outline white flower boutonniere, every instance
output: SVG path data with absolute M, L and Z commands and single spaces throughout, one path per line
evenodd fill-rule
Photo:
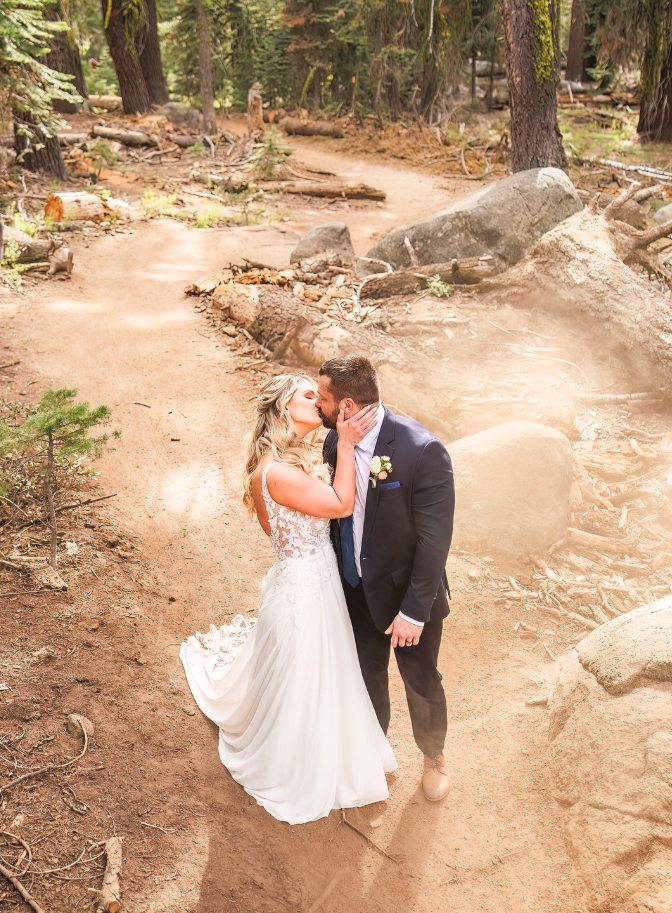
M 389 456 L 374 456 L 371 461 L 370 466 L 370 478 L 372 483 L 372 487 L 375 488 L 379 480 L 382 481 L 387 478 L 392 471 L 392 465 Z

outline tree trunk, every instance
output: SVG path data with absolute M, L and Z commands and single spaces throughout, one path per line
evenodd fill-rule
M 144 113 L 151 110 L 151 102 L 141 67 L 138 53 L 133 40 L 129 40 L 127 33 L 128 24 L 122 9 L 122 0 L 108 0 L 101 0 L 107 41 L 118 79 L 123 103 L 123 109 L 126 114 Z
M 556 38 L 557 30 L 557 8 L 552 0 L 535 0 L 534 4 L 526 0 L 501 0 L 501 9 L 504 29 L 511 122 L 512 172 L 547 166 L 568 168 L 557 121 L 557 104 L 556 95 L 559 73 Z
M 83 73 L 79 48 L 71 31 L 53 33 L 50 42 L 50 52 L 43 58 L 43 62 L 52 69 L 58 72 L 74 76 L 74 85 L 81 97 L 85 100 L 88 96 Z M 59 22 L 64 21 L 61 4 L 61 0 L 51 4 L 46 9 L 45 18 L 49 21 Z M 75 113 L 82 106 L 60 99 L 54 99 L 53 104 L 54 109 L 61 113 Z
M 140 54 L 140 64 L 150 99 L 153 104 L 162 105 L 168 102 L 169 98 L 162 65 L 160 45 L 158 34 L 156 0 L 145 0 L 146 34 L 144 46 Z
M 201 103 L 204 122 L 204 134 L 209 135 L 216 133 L 216 119 L 214 105 L 214 99 L 212 73 L 209 23 L 203 0 L 197 0 L 198 25 L 199 29 L 199 70 Z
M 61 154 L 59 140 L 57 134 L 50 137 L 46 135 L 42 126 L 28 113 L 14 110 L 13 114 L 14 120 L 15 151 L 20 158 L 20 164 L 30 170 L 52 175 L 63 182 L 68 182 L 67 172 Z M 23 126 L 31 132 L 32 136 L 25 135 L 22 131 Z
M 52 482 L 53 478 L 54 446 L 53 438 L 50 431 L 48 438 L 48 458 L 44 484 L 45 498 L 45 504 L 50 532 L 50 565 L 55 571 L 57 567 L 57 534 L 56 515 L 54 506 Z
M 644 94 L 641 101 L 639 123 L 638 121 L 637 132 L 651 142 L 672 142 L 672 43 L 668 48 L 662 65 L 658 84 L 652 94 Z
M 566 80 L 582 83 L 586 81 L 586 61 L 584 57 L 585 41 L 585 17 L 584 0 L 573 0 L 571 15 L 567 63 L 565 75 Z

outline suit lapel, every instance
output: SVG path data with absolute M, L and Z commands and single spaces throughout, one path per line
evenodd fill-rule
M 387 456 L 392 458 L 394 451 L 393 443 L 395 436 L 396 416 L 385 407 L 385 414 L 374 451 L 374 456 Z M 380 482 L 374 487 L 369 483 L 366 504 L 362 540 L 362 551 L 365 547 L 373 525 L 377 509 L 380 491 Z

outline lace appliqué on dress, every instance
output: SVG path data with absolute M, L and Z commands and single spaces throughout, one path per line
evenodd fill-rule
M 188 644 L 196 653 L 204 659 L 216 657 L 215 668 L 232 664 L 235 660 L 256 623 L 256 618 L 246 619 L 243 615 L 239 614 L 234 617 L 230 623 L 219 628 L 211 624 L 208 632 L 204 634 L 198 632 L 188 638 Z
M 262 473 L 262 493 L 270 527 L 270 539 L 279 558 L 302 558 L 315 554 L 330 543 L 329 531 L 330 523 L 329 519 L 317 518 L 286 507 L 275 502 L 269 493 L 266 478 L 267 470 L 274 464 L 269 464 Z

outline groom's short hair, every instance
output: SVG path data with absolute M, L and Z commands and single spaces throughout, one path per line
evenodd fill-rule
M 380 397 L 379 385 L 377 373 L 373 365 L 367 358 L 359 356 L 347 356 L 339 358 L 333 358 L 323 363 L 319 370 L 320 376 L 326 376 L 329 380 L 329 388 L 337 403 L 346 398 L 350 398 L 358 405 L 362 407 L 379 401 Z

